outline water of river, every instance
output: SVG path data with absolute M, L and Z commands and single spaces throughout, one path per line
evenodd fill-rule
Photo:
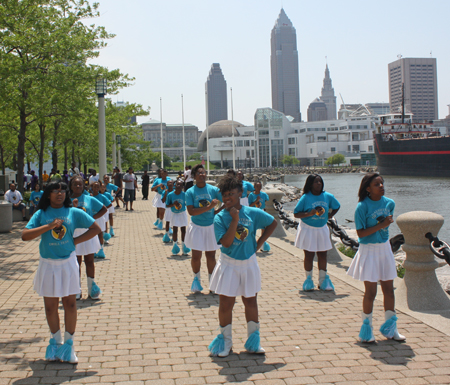
M 429 211 L 437 213 L 443 216 L 445 221 L 439 233 L 439 237 L 450 244 L 450 178 L 409 177 L 385 176 L 385 195 L 395 201 L 396 205 L 394 216 L 394 221 L 401 214 L 411 211 Z M 346 219 L 354 221 L 354 213 L 358 200 L 357 195 L 363 174 L 323 174 L 324 186 L 326 191 L 332 193 L 341 204 L 341 208 L 336 216 L 338 223 L 349 227 L 354 228 L 354 222 L 347 223 Z M 302 188 L 308 175 L 287 175 L 285 180 L 286 184 Z M 390 238 L 400 232 L 395 222 L 390 226 Z M 295 208 L 296 202 L 284 203 L 284 208 L 291 211 Z

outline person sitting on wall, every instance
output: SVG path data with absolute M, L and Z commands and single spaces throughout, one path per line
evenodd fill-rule
M 26 206 L 22 203 L 23 199 L 22 195 L 21 195 L 20 191 L 16 190 L 16 186 L 14 182 L 10 183 L 10 188 L 11 189 L 6 192 L 4 197 L 6 201 L 10 202 L 13 206 L 12 205 L 13 210 L 20 210 L 22 213 L 23 221 L 27 221 L 26 214 L 25 209 L 26 211 Z

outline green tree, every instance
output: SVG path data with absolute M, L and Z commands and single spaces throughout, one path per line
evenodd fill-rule
M 340 154 L 338 153 L 327 159 L 325 163 L 327 165 L 331 165 L 338 164 L 338 165 L 345 162 L 345 158 L 343 154 Z
M 201 159 L 201 154 L 199 153 L 193 153 L 190 157 L 189 155 L 189 160 L 193 160 L 200 161 Z
M 282 159 L 282 163 L 285 165 L 291 165 L 291 166 L 299 164 L 300 162 L 295 156 L 289 155 L 284 155 Z

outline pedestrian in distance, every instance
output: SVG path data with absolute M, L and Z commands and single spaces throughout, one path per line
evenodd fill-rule
M 324 190 L 324 183 L 322 177 L 317 174 L 312 174 L 307 177 L 303 190 L 303 194 L 296 206 L 294 210 L 294 217 L 301 219 L 296 234 L 295 246 L 304 250 L 304 266 L 306 279 L 303 285 L 303 291 L 309 291 L 314 290 L 313 275 L 313 263 L 315 254 L 317 253 L 319 274 L 319 290 L 333 291 L 334 287 L 327 273 L 327 251 L 332 249 L 329 230 L 327 225 L 328 219 L 333 217 L 338 211 L 340 207 L 339 203 L 333 195 Z
M 183 191 L 184 183 L 180 178 L 176 182 L 176 186 L 174 191 L 170 192 L 165 200 L 166 210 L 172 212 L 171 222 L 173 233 L 172 235 L 174 244 L 172 250 L 172 255 L 177 255 L 181 251 L 183 255 L 187 255 L 191 250 L 185 245 L 184 240 L 185 242 L 186 227 L 189 223 L 186 211 L 186 203 L 185 192 Z M 178 245 L 178 228 L 180 228 L 181 238 L 181 249 Z
M 76 294 L 80 292 L 79 277 L 79 269 L 75 253 L 76 245 L 94 237 L 101 231 L 93 218 L 81 210 L 72 207 L 68 189 L 65 183 L 57 182 L 48 184 L 38 205 L 38 209 L 22 232 L 22 240 L 28 241 L 41 237 L 39 248 L 40 254 L 39 265 L 34 280 L 34 288 L 37 293 L 44 298 L 45 312 L 51 335 L 50 341 L 46 350 L 45 359 L 51 361 L 59 360 L 64 362 L 77 363 L 78 359 L 75 353 L 73 342 L 77 319 Z M 65 325 L 64 344 L 60 329 L 60 321 L 58 312 L 59 298 L 62 298 Z M 83 234 L 74 238 L 75 228 L 82 228 L 89 229 Z
M 247 324 L 247 334 L 248 338 L 245 344 L 245 348 L 249 353 L 264 354 L 265 350 L 260 346 L 260 327 L 258 313 L 257 294 L 261 289 L 261 273 L 257 262 L 256 253 L 263 245 L 276 228 L 277 223 L 273 216 L 257 208 L 243 206 L 240 202 L 241 195 L 243 190 L 242 181 L 232 175 L 226 175 L 219 182 L 218 186 L 222 195 L 224 205 L 224 209 L 214 217 L 214 227 L 216 242 L 221 245 L 221 253 L 211 278 L 210 289 L 219 295 L 219 317 L 220 333 L 208 347 L 212 356 L 227 357 L 232 350 L 232 312 L 237 296 L 242 296 Z M 257 240 L 256 235 L 257 229 L 264 229 L 263 234 Z
M 206 170 L 202 164 L 198 164 L 192 168 L 192 175 L 196 184 L 186 192 L 186 204 L 188 212 L 191 217 L 191 221 L 187 229 L 185 241 L 186 246 L 192 250 L 192 254 L 191 265 L 194 276 L 193 282 L 191 286 L 191 292 L 198 293 L 203 290 L 200 273 L 202 252 L 205 252 L 209 280 L 216 264 L 215 253 L 220 247 L 216 241 L 214 231 L 214 215 L 218 213 L 222 208 L 215 209 L 218 204 L 222 202 L 222 197 L 218 188 L 206 183 Z
M 187 165 L 185 168 L 184 177 L 185 188 L 185 192 L 194 185 L 194 180 L 192 176 L 192 167 L 191 165 Z
M 142 188 L 143 200 L 148 200 L 149 188 L 150 177 L 148 174 L 147 170 L 145 170 L 143 175 L 142 178 Z
M 112 178 L 114 182 L 114 183 L 118 188 L 116 191 L 115 195 L 116 207 L 114 208 L 120 208 L 119 201 L 120 200 L 125 207 L 125 203 L 122 196 L 123 186 L 123 176 L 118 167 L 114 167 Z
M 355 213 L 355 225 L 359 240 L 359 248 L 347 272 L 353 278 L 364 282 L 365 290 L 363 300 L 362 325 L 359 336 L 361 342 L 375 342 L 372 323 L 373 304 L 376 296 L 378 281 L 380 283 L 384 299 L 385 321 L 379 330 L 386 338 L 404 342 L 406 338 L 398 332 L 396 321 L 395 300 L 393 281 L 397 276 L 396 264 L 389 240 L 389 226 L 394 222 L 393 218 L 395 203 L 392 199 L 385 197 L 384 180 L 379 173 L 368 173 L 362 179 L 358 194 L 359 201 Z
M 125 183 L 125 189 L 124 198 L 126 211 L 128 211 L 128 202 L 130 205 L 130 211 L 134 211 L 133 207 L 133 203 L 136 199 L 136 193 L 138 190 L 137 179 L 134 173 L 133 172 L 133 168 L 129 166 L 128 172 L 123 176 L 123 180 Z
M 260 190 L 262 190 L 262 182 L 258 181 L 254 183 L 254 185 L 255 191 L 251 192 L 248 197 L 248 202 L 250 207 L 254 207 L 266 211 L 265 206 L 266 208 L 266 202 L 270 201 L 269 200 L 269 196 L 264 192 Z M 261 250 L 266 252 L 270 251 L 270 245 L 266 242 L 265 242 Z M 264 231 L 264 229 L 261 229 L 261 235 Z
M 95 255 L 102 248 L 98 236 L 84 242 L 77 244 L 75 250 L 79 267 L 80 281 L 80 292 L 76 297 L 77 301 L 82 298 L 81 281 L 81 265 L 84 258 L 87 281 L 88 297 L 94 300 L 98 300 L 102 291 L 95 281 L 95 268 L 94 259 Z M 74 175 L 70 181 L 69 187 L 71 200 L 73 207 L 77 208 L 85 212 L 95 220 L 103 218 L 105 213 L 107 213 L 107 208 L 98 200 L 88 195 L 84 194 L 84 181 L 80 175 Z M 74 232 L 74 237 L 79 236 L 85 233 L 88 229 L 77 228 Z

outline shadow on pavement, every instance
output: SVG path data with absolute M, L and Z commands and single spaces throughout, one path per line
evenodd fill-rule
M 183 261 L 189 259 L 191 259 L 192 258 L 188 255 L 175 255 L 173 254 L 169 256 L 168 255 L 167 259 L 177 260 L 179 261 Z
M 333 302 L 333 301 L 348 297 L 350 295 L 348 294 L 334 294 L 334 292 L 326 292 L 318 290 L 310 291 L 306 292 L 300 289 L 299 293 L 300 295 L 300 299 L 308 300 L 312 300 L 320 302 Z
M 381 362 L 390 365 L 405 365 L 409 363 L 416 355 L 411 347 L 405 343 L 387 339 L 385 340 L 377 341 L 374 343 L 367 343 L 357 342 L 356 345 L 365 348 L 370 354 L 370 358 Z
M 197 308 L 208 308 L 212 306 L 218 306 L 219 304 L 219 296 L 211 293 L 205 294 L 207 293 L 200 292 L 202 293 L 189 293 L 191 294 L 185 296 L 188 300 L 188 304 L 189 306 L 193 306 Z
M 252 354 L 245 352 L 235 353 L 233 352 L 227 357 L 222 358 L 218 357 L 211 357 L 212 361 L 223 368 L 219 370 L 219 374 L 227 376 L 227 382 L 234 383 L 247 381 L 253 374 L 264 373 L 280 369 L 286 365 L 285 363 L 273 363 L 267 364 L 265 363 L 266 357 L 263 355 Z
M 14 380 L 11 384 L 20 385 L 38 383 L 57 384 L 66 383 L 70 381 L 84 383 L 85 378 L 93 376 L 97 374 L 97 372 L 92 370 L 91 371 L 83 370 L 77 370 L 77 365 L 75 364 L 56 362 L 49 362 L 41 359 L 31 362 L 24 361 L 23 363 L 32 369 L 32 374 L 26 378 Z M 59 379 L 57 375 L 49 376 L 48 373 L 52 373 L 57 371 L 63 371 Z

